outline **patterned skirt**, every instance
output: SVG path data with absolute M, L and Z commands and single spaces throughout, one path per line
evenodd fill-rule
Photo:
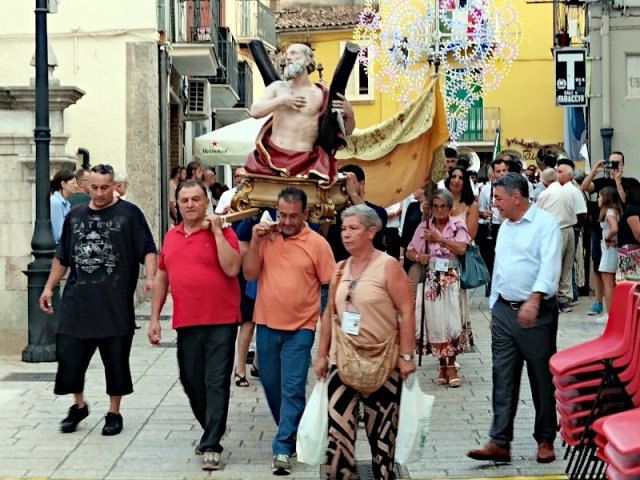
M 459 272 L 457 268 L 451 268 L 446 272 L 440 272 L 429 269 L 426 273 L 425 284 L 418 286 L 416 302 L 416 349 L 418 353 L 431 354 L 439 359 L 449 357 L 470 351 L 472 334 L 470 325 L 467 292 L 460 288 Z M 424 301 L 424 311 L 421 305 Z

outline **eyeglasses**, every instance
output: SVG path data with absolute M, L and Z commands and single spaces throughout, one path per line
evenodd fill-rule
M 432 203 L 431 208 L 434 210 L 448 210 L 449 208 L 449 206 L 445 204 L 437 205 L 433 205 Z

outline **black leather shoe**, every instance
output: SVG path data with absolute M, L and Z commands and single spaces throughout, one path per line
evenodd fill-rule
M 105 416 L 105 424 L 102 430 L 102 435 L 107 436 L 112 436 L 121 433 L 123 426 L 123 419 L 121 415 L 112 412 L 108 412 Z
M 79 423 L 88 416 L 89 412 L 88 406 L 85 402 L 85 405 L 81 408 L 76 404 L 72 405 L 69 409 L 67 417 L 62 420 L 60 428 L 62 433 L 71 433 L 75 431 Z

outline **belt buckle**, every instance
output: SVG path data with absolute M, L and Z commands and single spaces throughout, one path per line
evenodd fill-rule
M 517 311 L 521 306 L 521 302 L 518 302 L 508 301 L 509 306 L 514 310 Z

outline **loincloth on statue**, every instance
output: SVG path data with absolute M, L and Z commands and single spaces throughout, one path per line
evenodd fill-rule
M 248 173 L 286 177 L 311 178 L 319 180 L 321 184 L 331 185 L 335 180 L 336 174 L 336 162 L 335 158 L 326 153 L 321 147 L 316 145 L 312 151 L 294 151 L 285 149 L 274 144 L 270 139 L 272 124 L 271 118 L 266 123 L 261 130 L 256 140 L 256 149 L 248 155 L 245 167 Z

